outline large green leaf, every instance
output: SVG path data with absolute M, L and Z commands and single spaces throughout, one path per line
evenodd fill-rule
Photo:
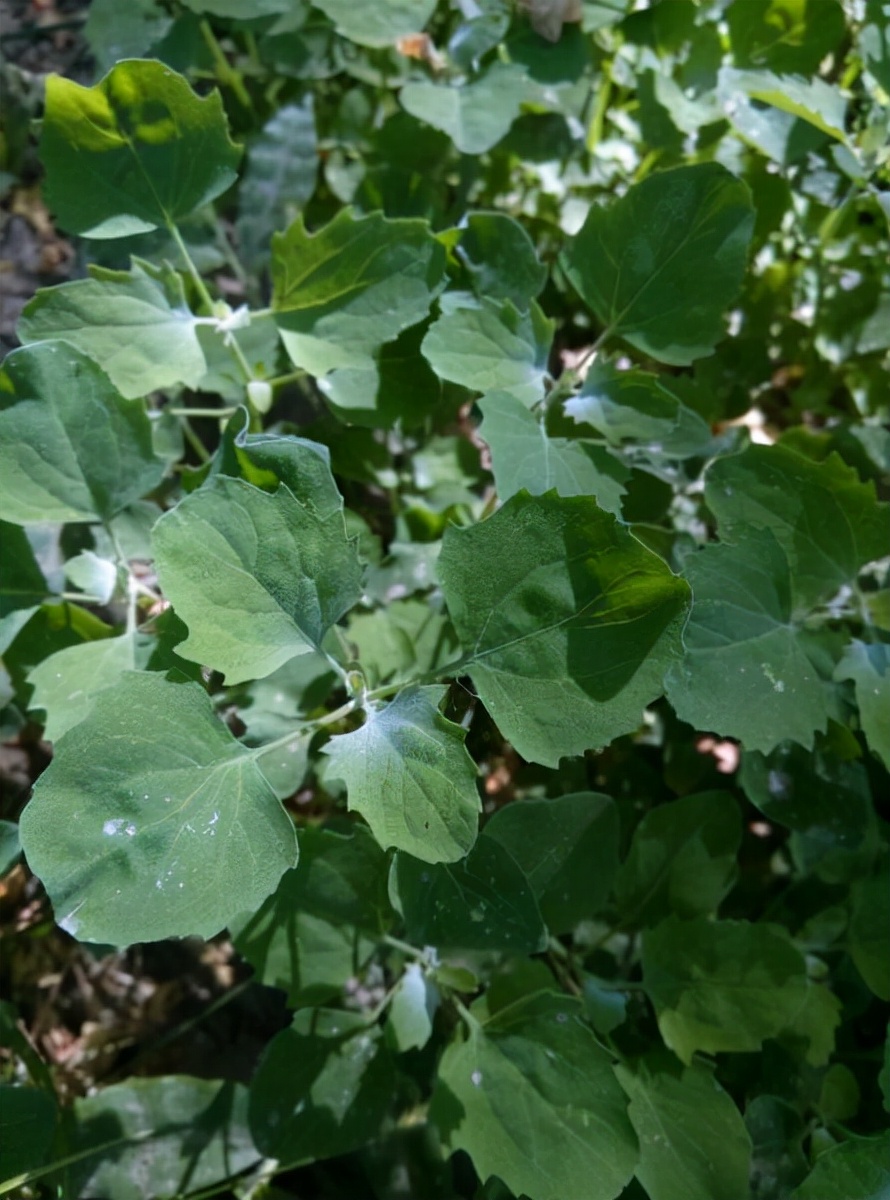
M 116 238 L 144 232 L 177 222 L 225 191 L 234 182 L 241 151 L 231 142 L 219 93 L 199 98 L 184 79 L 159 61 L 128 60 L 117 64 L 95 87 L 87 88 L 56 75 L 48 76 L 40 152 L 46 171 L 46 198 L 60 225 L 67 231 L 96 238 Z
M 405 922 L 407 934 L 414 944 L 470 950 L 501 950 L 519 954 L 539 953 L 546 945 L 546 931 L 533 891 L 523 872 L 509 853 L 493 839 L 482 837 L 461 862 L 431 866 L 409 855 L 397 854 L 393 864 L 391 888 Z
M 259 1064 L 250 1088 L 250 1126 L 258 1147 L 267 1155 L 291 1164 L 310 1162 L 346 1153 L 374 1139 L 392 1104 L 395 1081 L 392 1059 L 383 1042 L 381 1028 L 368 1025 L 360 1014 L 321 1009 L 297 1013 L 292 1026 L 278 1034 L 269 1044 Z
M 811 1173 L 792 1195 L 792 1200 L 884 1200 L 890 1190 L 890 1132 L 871 1137 L 855 1138 L 829 1149 L 819 1157 Z
M 784 74 L 814 74 L 821 62 L 845 36 L 846 26 L 843 9 L 835 0 L 745 0 L 728 6 L 727 15 L 734 60 L 739 67 L 768 66 L 771 70 Z
M 71 346 L 57 342 L 15 350 L 5 361 L 0 375 L 0 490 L 4 518 L 16 524 L 106 521 L 159 484 L 166 466 L 153 452 L 150 424 L 142 404 L 125 400 L 95 363 Z
M 462 154 L 479 155 L 491 149 L 506 135 L 519 113 L 522 102 L 533 97 L 536 90 L 526 77 L 525 68 L 517 65 L 496 62 L 474 81 L 458 85 L 427 82 L 412 82 L 405 85 L 400 92 L 400 100 L 404 108 L 415 117 L 447 134 Z
M 215 714 L 209 698 L 197 684 L 172 684 L 157 674 L 133 672 L 97 696 L 91 715 L 59 741 L 52 764 L 39 780 L 21 820 L 22 845 L 32 870 L 41 878 L 53 902 L 59 924 L 80 940 L 121 945 L 187 935 L 214 936 L 239 912 L 262 903 L 298 856 L 294 827 L 255 763 L 255 755 L 239 744 Z
M 854 585 L 861 566 L 890 554 L 890 505 L 877 503 L 873 482 L 863 483 L 855 471 L 835 453 L 818 463 L 782 446 L 751 445 L 742 454 L 717 458 L 707 472 L 705 496 L 708 506 L 718 519 L 721 536 L 728 541 L 740 540 L 751 527 L 772 530 L 790 563 L 794 605 L 807 609 L 819 601 L 831 599 L 841 587 Z
M 247 165 L 240 185 L 237 227 L 240 255 L 245 262 L 255 267 L 268 263 L 270 238 L 273 232 L 290 224 L 312 195 L 315 188 L 319 162 L 313 100 L 311 95 L 298 104 L 285 104 L 277 110 L 249 146 Z
M 544 993 L 508 1006 L 483 1026 L 473 1028 L 466 1040 L 452 1042 L 441 1059 L 429 1115 L 447 1149 L 466 1151 L 482 1181 L 497 1175 L 513 1192 L 544 1200 L 613 1200 L 630 1180 L 638 1155 L 636 1138 L 627 1116 L 626 1101 L 607 1057 L 588 1028 L 580 1021 L 577 1000 Z
M 118 637 L 101 639 L 69 647 L 47 657 L 28 675 L 28 683 L 35 689 L 29 708 L 45 710 L 44 736 L 54 743 L 66 732 L 89 715 L 96 697 L 101 691 L 117 683 L 124 671 L 131 671 L 141 664 L 137 662 L 137 639 L 135 633 L 126 633 Z
M 292 362 L 319 377 L 337 369 L 366 369 L 373 364 L 372 354 L 404 329 L 423 320 L 442 285 L 445 267 L 445 248 L 433 237 L 426 223 L 418 220 L 389 220 L 378 213 L 358 218 L 345 208 L 329 224 L 310 236 L 300 217 L 285 232 L 272 237 L 273 311 Z
M 484 417 L 479 434 L 489 445 L 497 490 L 502 501 L 523 489 L 536 496 L 553 489 L 561 496 L 592 495 L 604 510 L 620 517 L 624 483 L 629 477 L 629 471 L 605 448 L 582 440 L 548 436 L 543 420 L 530 412 L 515 395 L 504 391 L 487 393 L 478 405 Z
M 608 896 L 618 864 L 618 812 L 610 797 L 594 793 L 578 793 L 545 799 L 529 799 L 509 804 L 498 810 L 485 826 L 484 838 L 492 838 L 507 850 L 524 872 L 539 904 L 543 918 L 552 934 L 568 933 L 580 920 L 595 916 Z
M 786 738 L 811 747 L 815 731 L 825 731 L 829 714 L 828 694 L 793 617 L 793 583 L 784 550 L 769 529 L 748 531 L 738 544 L 710 544 L 686 561 L 685 575 L 693 589 L 694 603 L 684 634 L 685 654 L 683 661 L 673 666 L 666 677 L 666 693 L 680 718 L 698 728 L 740 739 L 749 749 L 768 752 Z
M 485 521 L 468 529 L 447 529 L 438 568 L 449 611 L 467 656 L 467 671 L 501 731 L 527 759 L 556 767 L 560 758 L 602 745 L 640 725 L 643 708 L 660 694 L 664 671 L 679 652 L 679 631 L 685 611 L 687 586 L 613 518 L 589 498 L 533 497 L 521 492 Z
M 91 1096 L 75 1100 L 72 1153 L 86 1156 L 69 1168 L 67 1184 L 71 1196 L 108 1197 L 117 1200 L 143 1200 L 148 1196 L 171 1196 L 210 1187 L 257 1164 L 260 1156 L 247 1127 L 248 1091 L 242 1084 L 169 1075 L 156 1078 L 135 1078 L 102 1089 Z M 103 1144 L 120 1138 L 130 1142 L 102 1152 Z
M 854 639 L 846 651 L 835 672 L 835 679 L 850 679 L 854 681 L 861 726 L 870 748 L 883 762 L 890 771 L 890 648 L 884 643 L 865 643 Z
M 436 0 L 377 0 L 372 4 L 358 4 L 351 0 L 313 0 L 314 6 L 326 14 L 334 23 L 338 33 L 358 44 L 373 47 L 393 45 L 399 38 L 422 32 L 435 8 Z
M 520 313 L 509 300 L 500 304 L 486 303 L 478 307 L 460 308 L 442 315 L 433 325 L 422 342 L 422 351 L 438 375 L 477 392 L 500 391 L 508 393 L 529 407 L 543 398 L 548 356 L 553 334 L 553 323 L 545 319 L 539 308 L 533 302 L 529 313 Z
M 652 809 L 636 828 L 628 855 L 619 872 L 616 887 L 616 898 L 623 925 L 650 925 L 672 912 L 681 917 L 694 917 L 714 912 L 736 878 L 736 857 L 741 839 L 742 827 L 739 805 L 729 793 L 714 791 L 683 797 Z
M 644 935 L 642 955 L 644 986 L 656 1009 L 660 1031 L 667 1045 L 688 1065 L 696 1051 L 757 1051 L 766 1038 L 774 1037 L 793 1024 L 808 999 L 805 961 L 782 928 L 737 921 L 682 920 L 670 917 Z
M 135 262 L 130 271 L 93 270 L 94 277 L 40 290 L 26 306 L 18 326 L 18 335 L 25 344 L 60 339 L 74 346 L 99 364 L 123 396 L 131 399 L 180 383 L 195 388 L 206 372 L 206 361 L 197 336 L 195 319 L 186 304 L 180 277 L 170 271 L 157 278 Z
M 0 655 L 4 652 L 46 597 L 49 589 L 24 530 L 18 526 L 0 521 L 0 608 Z
M 345 781 L 349 807 L 365 816 L 380 846 L 401 849 L 428 863 L 453 862 L 466 854 L 475 841 L 481 803 L 476 785 L 477 768 L 464 747 L 465 730 L 442 716 L 438 707 L 446 689 L 438 687 L 423 687 L 404 691 L 388 704 L 372 703 L 366 707 L 364 724 L 358 730 L 334 737 L 323 749 L 330 759 L 327 775 Z
M 368 831 L 357 825 L 348 836 L 333 830 L 306 826 L 299 833 L 300 860 L 296 868 L 285 873 L 276 891 L 253 913 L 245 913 L 229 923 L 237 951 L 253 966 L 261 983 L 285 990 L 289 1007 L 323 1003 L 338 995 L 346 982 L 363 965 L 374 949 L 373 939 L 387 929 L 393 914 L 387 895 L 388 861 Z
M 680 1070 L 668 1056 L 654 1055 L 635 1064 L 634 1069 L 621 1065 L 616 1068 L 617 1075 L 630 1100 L 628 1113 L 640 1143 L 640 1160 L 635 1173 L 650 1200 L 749 1200 L 748 1181 L 752 1143 L 738 1108 L 707 1067 L 697 1062 Z
M 153 531 L 153 543 L 161 587 L 189 628 L 189 638 L 176 648 L 183 657 L 209 665 L 224 673 L 228 684 L 264 677 L 296 655 L 319 649 L 326 632 L 361 596 L 361 569 L 354 544 L 348 538 L 341 510 L 322 517 L 313 509 L 299 503 L 284 484 L 271 494 L 241 480 L 218 476 L 162 517 Z
M 736 296 L 743 278 L 754 219 L 748 188 L 717 163 L 702 163 L 652 175 L 605 208 L 595 205 L 563 256 L 564 267 L 573 285 L 605 326 L 609 335 L 621 337 L 658 361 L 682 365 L 708 354 L 724 334 L 723 311 Z

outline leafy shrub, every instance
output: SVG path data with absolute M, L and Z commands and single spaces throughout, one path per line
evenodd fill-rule
M 40 136 L 46 204 L 89 261 L 86 277 L 36 292 L 0 376 L 5 732 L 27 739 L 40 724 L 54 752 L 20 818 L 21 847 L 68 935 L 107 947 L 228 932 L 259 983 L 284 991 L 294 1020 L 268 1043 L 247 1087 L 221 1062 L 218 1080 L 133 1075 L 61 1109 L 46 1070 L 23 1050 L 33 1087 L 7 1075 L 6 1192 L 24 1182 L 69 1196 L 298 1195 L 566 1200 L 868 1200 L 888 1188 L 888 842 L 890 667 L 888 360 L 890 329 L 887 11 L 881 0 L 525 3 L 416 0 L 183 0 L 182 5 L 94 0 L 86 31 L 104 75 L 90 88 L 50 75 Z M 17 856 L 17 827 L 5 823 L 6 862 Z

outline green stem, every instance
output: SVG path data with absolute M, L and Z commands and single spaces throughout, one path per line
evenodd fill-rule
M 246 383 L 254 380 L 254 373 L 249 363 L 239 345 L 234 332 L 230 332 L 227 337 L 226 344 L 232 353 L 244 377 Z
M 471 1033 L 475 1033 L 481 1031 L 481 1024 L 466 1007 L 456 995 L 452 994 L 450 998 L 461 1018 Z
M 419 961 L 426 961 L 426 956 L 424 951 L 389 934 L 384 934 L 382 938 L 383 943 L 413 959 Z
M 237 406 L 232 406 L 220 408 L 197 408 L 168 406 L 163 410 L 174 416 L 188 418 L 211 418 L 215 417 L 226 418 L 234 414 L 237 410 Z
M 204 18 L 199 23 L 200 31 L 213 59 L 217 77 L 222 85 L 230 87 L 244 108 L 253 111 L 253 104 L 251 98 L 245 87 L 240 74 L 229 62 L 224 53 L 208 20 Z
M 206 448 L 191 426 L 187 417 L 180 417 L 181 426 L 186 439 L 202 463 L 210 462 L 211 456 Z
M 178 249 L 202 302 L 209 312 L 213 312 L 214 302 L 191 256 L 179 230 L 174 222 L 169 221 L 166 226 Z
M 307 377 L 310 373 L 302 369 L 298 369 L 288 373 L 270 378 L 266 382 L 274 389 L 278 387 L 283 386 L 291 382 L 295 382 Z
M 295 738 L 335 723 L 357 709 L 358 703 L 356 699 L 351 699 L 337 709 L 321 717 L 297 726 L 286 735 L 257 747 L 252 748 L 248 753 L 250 758 L 255 760 L 269 751 L 290 744 Z

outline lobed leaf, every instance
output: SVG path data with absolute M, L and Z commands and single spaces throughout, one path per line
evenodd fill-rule
M 481 803 L 476 786 L 476 766 L 464 747 L 465 730 L 442 716 L 437 707 L 445 692 L 440 687 L 423 687 L 402 691 L 388 704 L 372 703 L 365 708 L 365 723 L 355 731 L 334 737 L 323 749 L 329 758 L 328 777 L 344 780 L 350 809 L 361 812 L 382 848 L 393 846 L 429 863 L 452 862 L 466 854 L 475 841 Z
M 58 75 L 48 76 L 40 148 L 46 172 L 45 195 L 60 225 L 69 232 L 96 238 L 118 238 L 172 225 L 225 192 L 235 180 L 241 150 L 231 142 L 219 92 L 198 98 L 185 79 L 159 61 L 129 60 L 117 63 L 94 87 L 83 87 Z

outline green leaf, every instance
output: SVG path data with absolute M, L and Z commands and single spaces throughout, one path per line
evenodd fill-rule
M 0 1181 L 7 1181 L 16 1176 L 44 1165 L 54 1137 L 57 1114 L 57 1107 L 51 1095 L 35 1087 L 15 1085 L 7 1082 L 0 1082 L 0 1168 Z
M 228 189 L 235 180 L 241 151 L 230 141 L 221 99 L 217 91 L 199 99 L 184 78 L 158 61 L 129 60 L 117 64 L 95 87 L 87 88 L 54 74 L 48 77 L 40 150 L 46 172 L 45 197 L 59 224 L 68 232 L 96 238 L 123 237 L 175 224 Z
M 818 78 L 807 79 L 794 75 L 777 75 L 769 71 L 743 71 L 724 67 L 720 74 L 720 92 L 729 97 L 741 93 L 797 117 L 832 137 L 841 141 L 845 140 L 846 104 L 840 89 Z
M 714 912 L 733 885 L 737 874 L 736 857 L 741 840 L 742 826 L 739 805 L 728 792 L 713 791 L 683 797 L 655 808 L 646 814 L 635 830 L 629 853 L 619 872 L 616 887 L 617 906 L 625 925 L 652 925 L 669 913 L 686 918 L 703 916 Z
M 642 954 L 644 986 L 655 1007 L 660 1031 L 665 1042 L 687 1066 L 697 1050 L 712 1053 L 723 1051 L 759 1051 L 764 1041 L 792 1025 L 807 999 L 807 974 L 803 957 L 780 927 L 736 921 L 682 920 L 672 916 L 644 934 Z
M 740 454 L 718 458 L 707 471 L 705 500 L 718 521 L 722 539 L 730 541 L 740 540 L 752 528 L 771 530 L 784 551 L 790 564 L 794 606 L 808 608 L 822 600 L 831 599 L 840 588 L 854 584 L 862 565 L 890 554 L 890 505 L 877 503 L 873 482 L 863 483 L 835 452 L 822 462 L 813 461 L 779 445 L 752 445 Z
M 352 41 L 364 46 L 377 47 L 392 45 L 400 38 L 423 31 L 435 8 L 435 0 L 375 0 L 374 4 L 357 4 L 350 0 L 313 0 L 314 6 L 326 14 L 334 23 L 338 33 Z
M 494 720 L 522 757 L 556 767 L 560 758 L 602 745 L 640 725 L 643 708 L 660 694 L 663 673 L 679 650 L 679 629 L 685 613 L 687 587 L 669 568 L 589 498 L 532 497 L 520 492 L 491 517 L 470 529 L 447 529 L 438 568 L 448 609 L 467 655 L 466 670 Z
M 377 1026 L 368 1027 L 360 1014 L 322 1010 L 298 1012 L 291 1027 L 282 1031 L 270 1042 L 261 1059 L 250 1088 L 250 1125 L 257 1145 L 264 1155 L 292 1164 L 312 1162 L 353 1151 L 375 1137 L 392 1104 L 395 1079 L 393 1064 Z
M 24 532 L 19 526 L 0 521 L 0 544 L 2 548 L 0 555 L 0 655 L 4 652 L 46 597 L 49 589 L 31 546 Z M 2 415 L 0 415 L 0 430 L 2 430 Z
M 499 305 L 487 303 L 480 307 L 460 308 L 439 317 L 423 340 L 422 350 L 437 375 L 477 392 L 506 391 L 527 406 L 542 400 L 547 372 L 547 364 L 554 325 L 544 317 L 537 305 L 532 303 L 529 313 L 519 313 L 509 300 Z
M 390 1041 L 399 1052 L 415 1049 L 421 1049 L 428 1043 L 433 1031 L 433 1022 L 438 996 L 437 990 L 427 979 L 419 963 L 408 963 L 390 1002 L 387 1031 Z
M 197 13 L 208 13 L 221 18 L 238 21 L 248 21 L 263 17 L 287 13 L 293 8 L 293 0 L 182 0 L 186 7 Z
M 516 396 L 502 390 L 487 394 L 478 404 L 484 418 L 478 434 L 489 444 L 498 497 L 505 501 L 523 489 L 536 496 L 553 489 L 561 496 L 589 495 L 594 497 L 601 508 L 617 516 L 621 516 L 621 501 L 625 491 L 623 484 L 629 477 L 629 471 L 604 448 L 584 441 L 548 436 L 543 420 L 532 414 Z
M 429 1116 L 448 1150 L 468 1153 L 481 1180 L 499 1177 L 515 1195 L 525 1194 L 537 1200 L 613 1200 L 630 1179 L 637 1161 L 637 1142 L 627 1115 L 625 1099 L 607 1057 L 588 1028 L 580 1021 L 576 1000 L 542 993 L 505 1008 L 483 1026 L 473 1026 L 466 1040 L 452 1042 L 441 1059 Z
M 723 311 L 734 300 L 742 282 L 755 217 L 747 187 L 717 163 L 701 163 L 651 175 L 606 208 L 592 207 L 583 226 L 563 255 L 563 266 L 572 284 L 604 325 L 609 336 L 621 337 L 642 352 L 662 362 L 683 366 L 709 353 L 724 334 Z
M 610 892 L 618 862 L 618 816 L 616 807 L 608 796 L 588 792 L 543 799 L 526 799 L 509 804 L 497 810 L 485 826 L 483 837 L 493 839 L 507 850 L 525 874 L 537 900 L 548 928 L 555 934 L 568 933 L 582 919 L 596 916 Z
M 249 146 L 247 164 L 240 186 L 237 228 L 240 256 L 244 262 L 254 267 L 265 265 L 269 258 L 269 241 L 274 232 L 290 224 L 307 203 L 315 189 L 319 161 L 313 98 L 310 94 L 299 103 L 286 104 L 278 108 Z
M 241 1084 L 171 1075 L 154 1078 L 133 1078 L 74 1101 L 75 1128 L 72 1153 L 94 1150 L 93 1154 L 67 1168 L 71 1196 L 105 1196 L 119 1200 L 142 1200 L 146 1196 L 173 1196 L 188 1190 L 208 1188 L 253 1166 L 260 1158 L 247 1126 L 248 1090 Z M 131 1142 L 101 1154 L 99 1147 L 120 1137 Z
M 229 685 L 266 676 L 291 658 L 319 648 L 327 631 L 361 596 L 361 567 L 353 544 L 348 538 L 341 510 L 321 518 L 312 508 L 300 504 L 283 484 L 271 495 L 243 481 L 217 476 L 162 517 L 154 529 L 153 540 L 158 575 L 164 592 L 189 628 L 189 638 L 177 647 L 178 654 L 223 672 Z
M 301 505 L 314 511 L 321 520 L 327 520 L 343 510 L 343 500 L 333 476 L 328 448 L 318 442 L 288 434 L 248 432 L 249 422 L 247 411 L 243 407 L 233 416 L 227 429 L 224 441 L 231 435 L 232 460 L 223 455 L 220 466 L 222 474 L 240 477 L 266 491 L 274 492 L 279 482 L 285 485 Z
M 824 57 L 836 49 L 847 31 L 843 8 L 832 0 L 745 0 L 744 4 L 729 5 L 727 15 L 734 60 L 739 67 L 766 67 L 780 73 L 815 74 Z
M 384 344 L 362 368 L 342 368 L 319 381 L 319 388 L 337 415 L 344 421 L 374 427 L 389 428 L 399 423 L 406 431 L 422 426 L 441 402 L 442 384 L 421 353 L 421 343 L 426 330 L 425 323 L 407 328 L 395 340 Z
M 882 868 L 870 877 L 859 882 L 853 892 L 853 910 L 849 931 L 850 953 L 857 968 L 871 991 L 884 1001 L 890 1000 L 890 959 L 887 954 L 887 946 L 890 941 L 890 909 L 887 904 L 887 895 L 890 888 L 890 872 L 885 858 Z
M 260 983 L 286 991 L 288 1007 L 325 1003 L 339 994 L 347 980 L 363 966 L 375 948 L 371 939 L 380 935 L 392 921 L 392 911 L 387 895 L 387 858 L 367 831 L 355 825 L 349 837 L 331 829 L 306 826 L 299 833 L 300 857 L 296 869 L 285 872 L 277 889 L 254 913 L 244 913 L 229 923 L 236 949 L 254 968 Z
M 786 1195 L 807 1174 L 808 1164 L 802 1149 L 804 1126 L 799 1112 L 791 1104 L 776 1096 L 761 1094 L 752 1099 L 745 1109 L 745 1122 L 752 1139 L 752 1178 L 759 1182 L 758 1198 L 762 1193 L 765 1200 L 775 1200 Z
M 685 561 L 685 574 L 695 598 L 684 636 L 686 656 L 666 674 L 666 693 L 679 717 L 697 728 L 740 739 L 749 749 L 768 752 L 786 738 L 811 748 L 815 731 L 825 731 L 829 714 L 829 698 L 793 616 L 793 584 L 784 550 L 770 529 L 748 532 L 736 544 L 709 544 Z
M 169 270 L 156 279 L 137 261 L 129 271 L 93 270 L 93 277 L 39 290 L 25 308 L 17 332 L 26 345 L 60 338 L 94 360 L 107 374 L 122 396 L 133 399 L 180 383 L 195 388 L 206 372 L 206 362 L 197 336 L 195 318 L 187 306 L 180 277 Z
M 519 309 L 525 309 L 543 288 L 547 277 L 547 269 L 539 259 L 533 241 L 522 225 L 506 214 L 498 212 L 470 212 L 463 220 L 455 252 L 470 274 L 475 292 L 480 299 L 509 300 Z
M 213 936 L 238 912 L 261 903 L 296 859 L 296 840 L 291 822 L 258 769 L 254 755 L 239 744 L 215 714 L 209 698 L 198 684 L 173 684 L 152 673 L 126 673 L 118 684 L 98 694 L 91 715 L 59 741 L 51 767 L 41 776 L 21 820 L 22 845 L 30 866 L 46 886 L 61 926 L 81 940 L 118 945 L 188 935 Z M 101 784 L 97 787 L 97 764 L 101 764 Z
M 711 431 L 706 421 L 697 413 L 685 406 L 663 379 L 637 370 L 617 371 L 609 365 L 596 363 L 589 371 L 580 392 L 565 402 L 564 409 L 577 423 L 591 426 L 617 448 L 630 445 L 644 452 L 648 458 L 656 461 L 666 458 L 683 458 L 705 454 L 712 443 Z
M 442 716 L 438 706 L 446 690 L 440 687 L 422 687 L 404 691 L 387 704 L 371 703 L 365 709 L 365 723 L 355 731 L 334 737 L 323 749 L 330 760 L 326 776 L 345 781 L 350 810 L 361 812 L 382 848 L 393 846 L 429 863 L 453 862 L 465 855 L 475 841 L 481 803 L 476 785 L 477 768 L 464 747 L 465 730 Z
M 867 23 L 859 28 L 859 44 L 864 55 L 867 67 L 885 92 L 890 92 L 890 24 L 884 0 L 866 0 L 865 13 Z
M 103 639 L 69 647 L 49 656 L 29 673 L 28 682 L 34 689 L 29 708 L 45 710 L 44 738 L 55 743 L 61 736 L 88 716 L 99 693 L 118 682 L 123 672 L 132 671 L 143 664 L 137 661 L 137 639 L 135 633 L 125 633 L 118 637 Z
M 870 749 L 881 759 L 890 771 L 890 649 L 884 643 L 865 643 L 854 639 L 845 652 L 835 672 L 835 679 L 850 679 L 854 680 L 861 725 Z
M 378 213 L 358 218 L 345 208 L 326 226 L 310 236 L 301 218 L 272 240 L 273 307 L 282 338 L 294 364 L 320 377 L 336 369 L 365 369 L 373 363 L 373 353 L 405 329 L 423 320 L 443 283 L 446 251 L 422 220 L 389 220 Z
M 407 83 L 400 92 L 400 101 L 405 110 L 418 119 L 447 134 L 462 154 L 479 155 L 493 148 L 507 133 L 520 112 L 521 104 L 532 97 L 536 90 L 526 77 L 525 69 L 515 64 L 496 62 L 472 82 L 456 85 L 416 82 Z
M 408 938 L 415 944 L 471 950 L 501 950 L 519 954 L 539 953 L 546 944 L 546 931 L 534 894 L 526 877 L 509 852 L 491 838 L 482 837 L 460 863 L 432 865 L 400 853 L 394 859 L 390 887 L 404 919 Z
M 173 17 L 155 4 L 154 0 L 132 0 L 124 6 L 117 0 L 93 0 L 88 11 L 84 34 L 101 70 L 108 71 L 120 60 L 145 56 L 147 51 L 157 45 L 168 34 L 174 23 Z
M 106 521 L 153 488 L 162 480 L 166 464 L 153 453 L 150 423 L 141 404 L 125 400 L 95 363 L 72 347 L 56 342 L 17 350 L 6 358 L 0 376 L 0 491 L 5 519 L 15 524 Z
M 621 1064 L 615 1068 L 619 1081 L 630 1099 L 628 1113 L 640 1143 L 640 1160 L 635 1173 L 650 1200 L 749 1200 L 748 1180 L 751 1155 L 751 1140 L 736 1106 L 714 1077 L 713 1070 L 698 1062 L 679 1070 L 673 1060 L 655 1054 L 636 1063 L 633 1070 Z
M 856 1138 L 826 1150 L 818 1159 L 810 1175 L 792 1194 L 792 1200 L 882 1200 L 890 1186 L 890 1132 L 868 1138 Z
M 850 882 L 869 868 L 878 844 L 873 801 L 866 771 L 859 761 L 843 761 L 820 745 L 812 752 L 787 742 L 767 756 L 747 749 L 742 759 L 739 781 L 749 799 L 767 818 L 793 830 L 790 846 L 796 866 L 804 873 L 813 871 L 830 882 Z

